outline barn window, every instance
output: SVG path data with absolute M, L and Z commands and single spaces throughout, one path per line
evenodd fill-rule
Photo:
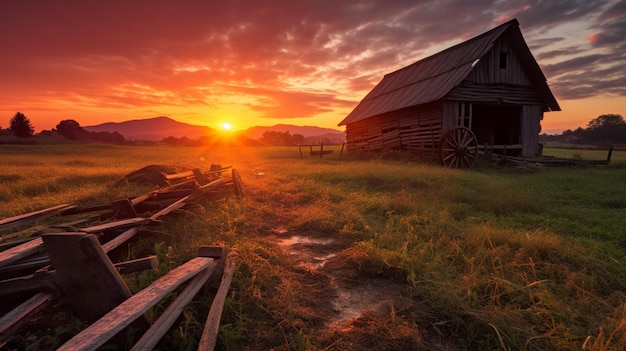
M 472 119 L 472 104 L 470 103 L 459 103 L 458 106 L 457 125 L 459 126 L 463 126 L 471 129 Z
M 508 53 L 506 52 L 500 52 L 499 61 L 499 68 L 502 69 L 506 69 L 507 67 L 507 61 Z

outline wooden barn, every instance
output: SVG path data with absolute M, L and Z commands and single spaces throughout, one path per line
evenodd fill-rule
M 368 151 L 390 149 L 403 149 L 439 157 L 444 165 L 455 167 L 469 167 L 480 150 L 486 148 L 491 152 L 505 152 L 509 155 L 534 157 L 539 151 L 540 122 L 547 111 L 560 111 L 560 107 L 547 84 L 546 79 L 523 38 L 518 21 L 514 19 L 478 36 L 386 75 L 338 126 L 346 126 L 347 151 Z

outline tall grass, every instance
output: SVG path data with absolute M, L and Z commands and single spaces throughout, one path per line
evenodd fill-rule
M 348 350 L 409 348 L 418 349 L 444 349 L 443 341 L 457 349 L 540 350 L 626 350 L 626 222 L 626 169 L 622 151 L 614 153 L 614 162 L 607 166 L 554 168 L 527 170 L 483 166 L 470 170 L 453 170 L 408 158 L 394 161 L 349 154 L 322 158 L 301 158 L 296 148 L 171 148 L 113 147 L 94 144 L 79 150 L 65 146 L 1 149 L 2 217 L 65 202 L 97 203 L 141 189 L 113 187 L 124 174 L 150 164 L 186 164 L 201 168 L 215 162 L 239 168 L 248 196 L 242 200 L 229 197 L 207 199 L 201 212 L 167 220 L 161 233 L 129 249 L 129 256 L 158 251 L 160 262 L 174 266 L 192 257 L 197 246 L 221 241 L 239 250 L 242 260 L 228 297 L 218 344 L 223 349 L 277 350 L 344 349 Z M 335 237 L 342 243 L 336 266 L 355 268 L 362 279 L 382 277 L 402 286 L 407 302 L 367 314 L 346 331 L 329 330 L 324 322 L 328 315 L 330 270 L 322 274 L 299 268 L 274 240 L 277 227 L 298 235 Z M 197 338 L 197 323 L 208 307 L 208 302 L 192 305 L 180 330 L 163 342 L 174 346 L 184 338 Z

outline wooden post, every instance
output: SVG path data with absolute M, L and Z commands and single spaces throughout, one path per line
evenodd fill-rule
M 320 146 L 320 158 L 324 157 L 323 156 L 323 143 L 321 143 Z
M 613 150 L 613 146 L 611 146 L 608 152 L 607 158 L 606 162 L 607 164 L 610 163 L 611 158 Z
M 56 233 L 42 235 L 44 246 L 55 269 L 53 279 L 62 294 L 72 306 L 79 318 L 90 322 L 98 319 L 130 297 L 131 293 L 94 235 L 82 233 Z

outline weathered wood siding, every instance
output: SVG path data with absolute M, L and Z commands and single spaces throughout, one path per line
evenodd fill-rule
M 437 153 L 439 141 L 442 131 L 442 123 L 443 103 L 437 102 L 391 112 L 346 125 L 346 138 L 348 151 L 371 151 L 387 149 L 398 149 L 413 150 L 428 153 Z
M 524 105 L 541 105 L 542 99 L 533 86 L 519 59 L 505 37 L 501 37 L 495 42 L 493 47 L 487 54 L 483 56 L 466 78 L 447 95 L 448 100 L 465 101 L 479 103 L 502 103 Z M 506 68 L 500 68 L 500 54 L 506 55 Z
M 532 83 L 513 49 L 505 37 L 500 37 L 494 44 L 491 50 L 485 55 L 484 55 L 469 74 L 465 80 L 480 84 L 497 84 L 521 86 L 526 86 L 532 88 Z M 501 53 L 506 54 L 506 68 L 500 68 L 500 57 Z
M 522 109 L 522 156 L 530 157 L 537 156 L 539 149 L 539 135 L 541 127 L 540 122 L 543 117 L 543 112 L 540 105 L 524 105 Z

